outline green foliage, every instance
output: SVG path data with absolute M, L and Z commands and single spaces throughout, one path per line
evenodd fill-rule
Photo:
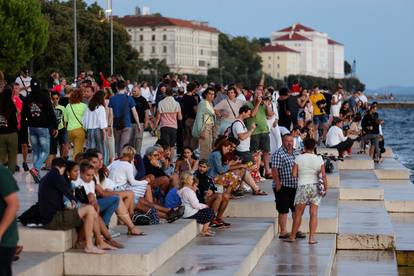
M 349 62 L 345 60 L 344 63 L 344 71 L 345 75 L 348 75 L 352 73 L 352 67 L 349 63 Z
M 33 58 L 42 54 L 45 49 L 48 39 L 48 23 L 43 17 L 41 13 L 40 5 L 38 0 L 0 0 L 0 32 L 2 36 L 0 43 L 0 69 L 5 71 L 9 75 L 15 74 Z
M 338 79 L 330 78 L 328 79 L 316 77 L 300 75 L 289 75 L 285 80 L 289 88 L 295 80 L 298 80 L 302 87 L 310 89 L 315 85 L 317 85 L 321 88 L 326 87 L 332 91 L 336 90 L 338 83 L 342 83 L 343 86 L 346 91 L 356 91 L 354 90 L 365 91 L 365 84 L 361 83 L 358 78 L 350 78 Z
M 38 76 L 46 77 L 51 71 L 56 70 L 64 76 L 68 77 L 73 76 L 74 72 L 73 57 L 74 46 L 73 35 L 73 1 L 63 2 L 57 0 L 49 1 L 42 1 L 42 11 L 49 23 L 49 37 L 48 50 L 41 56 L 35 59 L 34 64 L 34 70 Z M 78 41 L 78 70 L 92 70 L 96 72 L 102 72 L 106 75 L 110 75 L 110 23 L 105 17 L 104 11 L 95 3 L 89 6 L 82 0 L 77 0 L 77 19 Z M 135 79 L 138 74 L 139 65 L 138 52 L 131 47 L 129 43 L 129 36 L 124 27 L 114 21 L 113 26 L 114 31 L 113 35 L 114 45 L 114 72 L 121 74 L 126 78 Z

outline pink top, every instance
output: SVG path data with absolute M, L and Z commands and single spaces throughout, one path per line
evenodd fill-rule
M 18 129 L 20 129 L 21 123 L 21 114 L 23 103 L 19 96 L 13 96 L 13 98 L 12 99 L 16 107 L 18 113 L 17 117 L 18 125 Z

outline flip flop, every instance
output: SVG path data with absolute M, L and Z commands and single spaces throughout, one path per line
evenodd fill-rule
M 287 233 L 283 235 L 279 235 L 279 239 L 286 239 L 290 237 L 290 233 Z

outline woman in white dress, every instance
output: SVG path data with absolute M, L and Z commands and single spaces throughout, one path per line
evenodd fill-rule
M 270 91 L 265 94 L 264 100 L 268 100 L 271 101 L 271 107 L 273 112 L 273 116 L 269 117 L 267 117 L 267 124 L 269 129 L 270 147 L 270 154 L 272 155 L 276 150 L 280 148 L 282 144 L 282 140 L 280 131 L 278 123 L 279 115 L 278 116 L 277 100 L 272 100 L 272 94 Z

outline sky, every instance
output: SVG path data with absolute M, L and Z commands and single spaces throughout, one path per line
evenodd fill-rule
M 327 33 L 333 39 L 345 45 L 345 59 L 352 63 L 356 59 L 356 75 L 371 89 L 379 88 L 390 85 L 414 86 L 414 0 L 210 0 L 206 1 L 198 0 L 112 0 L 114 15 L 122 16 L 134 13 L 136 6 L 148 6 L 151 13 L 160 13 L 164 16 L 185 19 L 208 21 L 210 25 L 217 28 L 222 32 L 235 36 L 266 37 L 270 38 L 272 32 L 299 22 L 304 25 L 319 31 Z M 107 5 L 107 0 L 86 0 L 87 3 L 98 2 L 104 9 Z

